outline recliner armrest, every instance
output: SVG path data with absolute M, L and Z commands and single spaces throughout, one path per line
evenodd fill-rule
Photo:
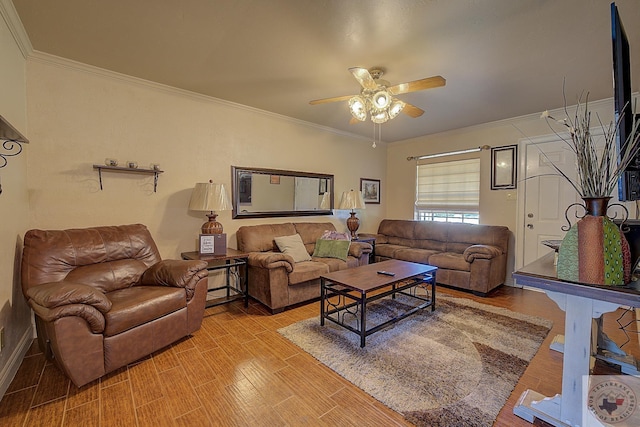
M 463 254 L 464 259 L 468 262 L 472 262 L 476 259 L 491 259 L 496 257 L 502 254 L 502 251 L 497 247 L 489 245 L 481 245 L 473 245 L 466 248 Z
M 283 253 L 275 252 L 249 252 L 248 261 L 249 266 L 271 269 L 280 267 L 284 267 L 288 273 L 292 272 L 295 264 L 295 262 L 291 256 Z
M 193 289 L 199 280 L 208 276 L 207 262 L 202 260 L 163 260 L 148 268 L 142 275 L 140 279 L 140 284 L 146 286 L 166 286 Z
M 99 334 L 104 332 L 106 322 L 105 321 L 104 315 L 93 306 L 85 304 L 71 304 L 59 306 L 52 308 L 48 308 L 40 305 L 33 300 L 29 301 L 31 307 L 36 315 L 46 322 L 53 322 L 58 319 L 65 317 L 75 316 L 83 319 L 87 322 L 92 333 Z
M 52 282 L 33 287 L 27 290 L 26 294 L 30 300 L 45 308 L 51 309 L 67 305 L 76 304 L 84 304 L 92 306 L 104 313 L 110 310 L 112 305 L 111 301 L 99 290 L 88 285 L 67 281 L 60 281 L 58 282 Z

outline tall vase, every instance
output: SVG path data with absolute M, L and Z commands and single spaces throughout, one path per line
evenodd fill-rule
M 585 215 L 576 222 L 569 230 L 563 240 L 558 253 L 557 274 L 560 279 L 581 283 L 603 285 L 620 286 L 630 282 L 631 276 L 631 260 L 629 244 L 619 228 L 607 215 L 610 197 L 584 198 Z

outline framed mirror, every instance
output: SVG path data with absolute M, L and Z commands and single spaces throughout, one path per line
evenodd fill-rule
M 331 215 L 334 207 L 334 175 L 326 174 L 270 169 L 241 167 L 232 166 L 232 190 L 233 218 L 253 218 L 276 217 L 322 215 Z

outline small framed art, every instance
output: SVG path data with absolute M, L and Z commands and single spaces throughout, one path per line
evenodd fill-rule
M 509 145 L 511 146 L 495 147 L 491 148 L 491 190 L 508 189 L 515 189 L 517 186 L 517 145 Z
M 374 179 L 364 178 L 360 179 L 361 188 L 361 192 L 364 200 L 366 204 L 380 204 L 380 180 Z
M 214 235 L 210 234 L 200 234 L 199 239 L 199 254 L 214 254 L 215 250 L 215 239 Z

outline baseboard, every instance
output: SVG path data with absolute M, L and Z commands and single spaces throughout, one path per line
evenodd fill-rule
M 19 368 L 25 355 L 33 342 L 34 334 L 33 326 L 30 324 L 28 328 L 25 331 L 19 342 L 4 368 L 0 374 L 0 400 L 3 398 L 5 393 L 9 387 Z

